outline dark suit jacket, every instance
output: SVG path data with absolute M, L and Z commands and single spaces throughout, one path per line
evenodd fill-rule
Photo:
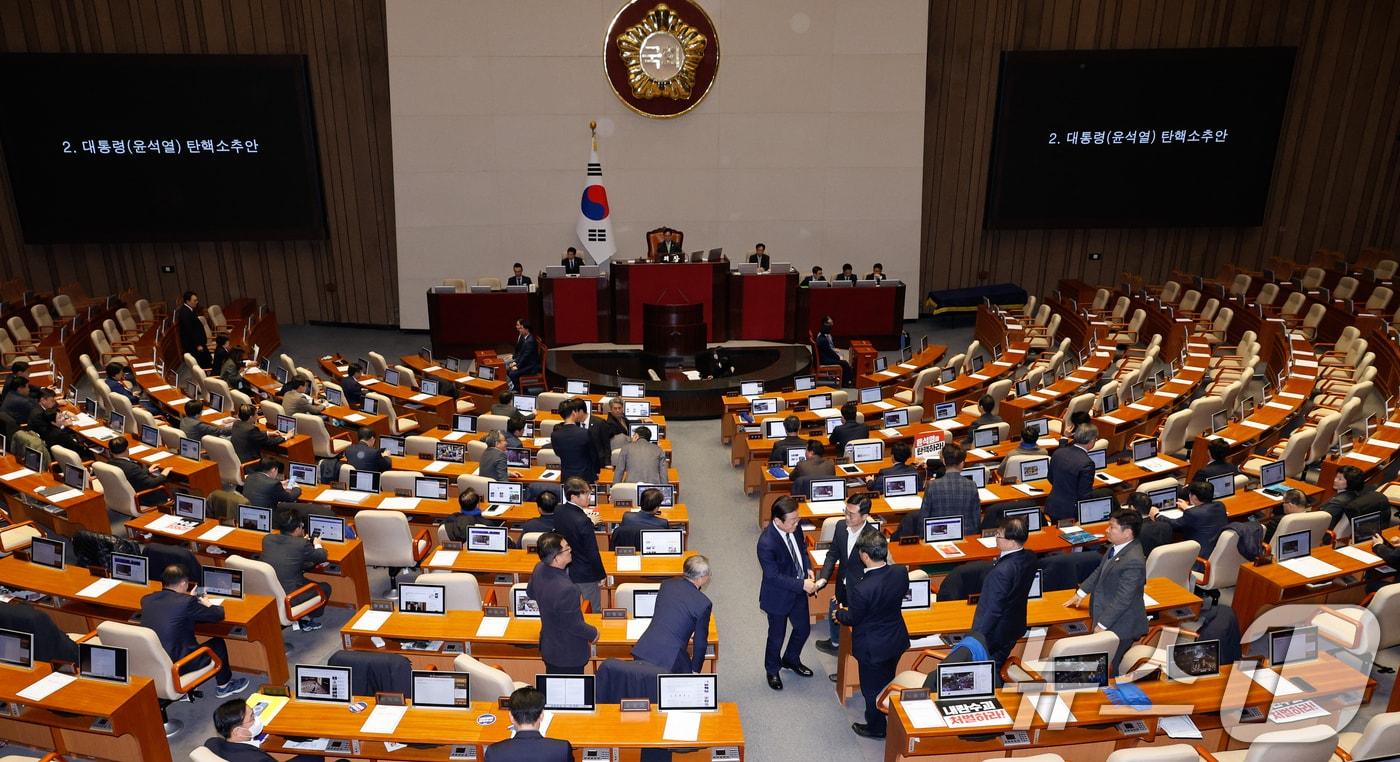
M 581 610 L 580 595 L 567 572 L 540 562 L 534 567 L 526 592 L 538 605 L 541 617 L 540 654 L 544 661 L 553 664 L 573 665 L 586 663 L 591 656 L 590 644 L 598 635 L 597 629 L 585 622 Z
M 748 258 L 748 263 L 758 264 L 761 270 L 769 270 L 771 263 L 771 256 L 765 253 L 763 254 L 753 253 Z
M 246 744 L 230 741 L 216 735 L 206 740 L 203 744 L 207 749 L 228 762 L 273 762 L 274 758 L 257 747 Z
M 1147 632 L 1147 620 L 1143 595 L 1145 584 L 1145 559 L 1140 544 L 1135 540 L 1126 545 L 1117 555 L 1110 558 L 1107 552 L 1100 564 L 1079 588 L 1090 594 L 1090 615 L 1095 626 L 1101 625 L 1119 635 L 1120 651 Z M 1110 665 L 1115 670 L 1118 665 Z
M 195 633 L 195 624 L 224 621 L 224 612 L 221 605 L 204 606 L 197 597 L 168 590 L 161 590 L 144 596 L 141 601 L 141 624 L 155 632 L 165 650 L 172 660 L 179 660 L 199 647 Z
M 264 448 L 269 448 L 286 440 L 281 434 L 269 434 L 253 422 L 239 420 L 233 424 L 230 438 L 238 458 L 245 462 L 259 459 Z
M 521 530 L 522 534 L 526 534 L 534 532 L 551 532 L 555 531 L 555 525 L 554 514 L 546 514 L 526 521 L 521 524 Z
M 571 477 L 578 476 L 591 483 L 597 480 L 599 468 L 596 449 L 588 431 L 578 424 L 563 424 L 554 428 L 551 437 L 551 448 L 561 460 L 561 482 Z
M 310 583 L 304 573 L 327 560 L 327 552 L 324 548 L 318 549 L 305 537 L 296 537 L 279 533 L 270 533 L 263 536 L 261 556 L 261 560 L 273 567 L 284 593 L 288 594 Z
M 589 517 L 581 508 L 566 501 L 557 506 L 554 515 L 554 531 L 562 535 L 570 544 L 573 558 L 568 570 L 568 577 L 578 583 L 599 581 L 605 577 L 605 572 L 598 548 L 594 525 Z
M 243 495 L 251 505 L 268 508 L 276 508 L 279 503 L 296 501 L 300 494 L 300 487 L 288 491 L 281 482 L 264 474 L 255 472 L 247 475 L 243 488 Z
M 630 420 L 625 417 L 618 418 L 609 414 L 605 416 L 594 416 L 591 421 L 588 430 L 594 445 L 599 466 L 610 464 L 614 438 L 620 435 L 630 440 Z
M 175 314 L 181 346 L 184 352 L 193 354 L 197 347 L 206 344 L 207 339 L 204 327 L 193 310 L 183 303 L 175 309 Z
M 926 487 L 920 510 L 920 534 L 922 534 L 922 518 L 961 516 L 964 534 L 970 534 L 978 531 L 981 525 L 981 506 L 977 487 L 959 472 L 949 470 L 944 477 L 933 480 Z
M 848 591 L 849 606 L 836 612 L 837 621 L 852 627 L 852 654 L 860 663 L 875 663 L 897 661 L 911 644 L 902 613 L 901 604 L 909 586 L 908 569 L 901 565 L 887 565 L 867 571 L 861 580 Z
M 535 374 L 540 371 L 541 363 L 537 339 L 533 333 L 528 333 L 524 336 L 518 336 L 515 345 L 515 349 L 512 359 L 516 366 L 517 372 L 524 374 Z
M 712 376 L 716 378 L 722 378 L 731 375 L 734 367 L 732 358 L 727 350 L 716 347 L 697 354 L 696 359 L 697 370 L 704 376 Z
M 806 594 L 803 590 L 803 582 L 811 568 L 802 529 L 798 527 L 793 534 L 796 541 L 798 558 L 802 564 L 800 569 L 794 567 L 792 553 L 782 532 L 771 522 L 761 533 L 757 543 L 757 556 L 762 572 L 759 590 L 759 604 L 762 611 L 771 614 L 784 615 L 799 607 L 807 607 Z
M 231 430 L 206 423 L 199 419 L 185 416 L 180 419 L 179 428 L 186 437 L 197 440 L 205 436 L 228 436 Z
M 389 459 L 379 447 L 372 447 L 364 442 L 356 442 L 344 450 L 343 454 L 348 464 L 356 470 L 372 471 L 381 473 L 392 469 Z
M 847 601 L 847 590 L 860 581 L 864 574 L 864 567 L 860 560 L 858 551 L 854 547 L 846 554 L 851 531 L 845 521 L 841 521 L 836 526 L 831 545 L 828 549 L 822 569 L 817 575 L 817 579 L 831 580 L 834 571 L 837 572 L 834 594 L 837 600 L 843 603 Z M 879 530 L 879 524 L 869 522 L 863 526 Z
M 344 398 L 346 405 L 357 409 L 363 406 L 365 395 L 365 391 L 363 385 L 355 378 L 352 375 L 348 374 L 340 379 L 340 384 L 344 394 Z
M 664 529 L 669 528 L 669 523 L 665 518 L 639 510 L 625 512 L 619 525 L 623 527 L 637 527 L 641 529 Z
M 1149 520 L 1145 516 L 1138 539 L 1142 546 L 1144 557 L 1150 555 L 1153 549 L 1165 544 L 1170 544 L 1173 540 L 1173 527 L 1165 519 Z M 1203 552 L 1201 556 L 1206 558 L 1209 554 Z
M 1000 665 L 1004 661 L 1017 641 L 1026 633 L 1027 597 L 1039 564 L 1038 558 L 1031 552 L 1023 549 L 999 558 L 983 580 L 981 596 L 975 610 L 971 630 L 982 634 L 992 659 Z
M 32 397 L 17 393 L 9 393 L 5 398 L 3 403 L 0 407 L 0 411 L 12 417 L 17 423 L 25 423 L 29 421 L 33 412 L 39 407 Z
M 527 286 L 532 284 L 532 280 L 529 276 L 523 275 L 518 276 L 512 275 L 507 280 L 506 286 L 514 286 L 525 285 Z
M 1094 469 L 1092 460 L 1088 453 L 1075 444 L 1058 447 L 1051 457 L 1049 468 L 1049 480 L 1051 484 L 1051 491 L 1046 501 L 1046 509 L 1052 521 L 1068 518 L 1078 518 L 1078 501 L 1087 498 L 1093 487 Z
M 33 636 L 32 641 L 32 653 L 34 661 L 51 661 L 56 659 L 73 662 L 79 661 L 79 647 L 49 617 L 44 611 L 27 602 L 15 598 L 8 602 L 0 604 L 0 628 L 29 633 Z
M 1205 480 L 1209 478 L 1225 474 L 1236 474 L 1238 470 L 1235 465 L 1228 462 L 1220 461 L 1211 461 L 1197 471 L 1192 480 Z
M 566 258 L 561 259 L 561 265 L 565 267 L 567 274 L 579 274 L 584 263 L 582 257 Z
M 568 740 L 545 738 L 536 731 L 518 731 L 515 737 L 502 740 L 487 747 L 484 756 L 485 762 L 572 762 L 572 747 Z
M 676 672 L 700 672 L 708 646 L 708 633 L 713 605 L 710 599 L 692 583 L 683 577 L 673 577 L 663 582 L 656 600 L 653 620 L 632 650 L 633 657 Z M 692 646 L 690 654 L 686 652 L 687 644 Z
M 1197 541 L 1201 547 L 1199 556 L 1209 558 L 1220 534 L 1230 522 L 1225 508 L 1219 501 L 1213 501 L 1191 507 L 1183 511 L 1182 516 L 1176 519 L 1162 517 L 1172 528 L 1181 533 L 1184 539 Z
M 496 481 L 509 481 L 509 472 L 506 453 L 496 448 L 488 448 L 482 455 L 478 472 L 480 476 Z
M 110 458 L 107 462 L 121 471 L 134 491 L 138 492 L 156 487 L 166 482 L 166 477 L 161 475 L 152 475 L 147 466 L 124 456 Z M 154 493 L 142 497 L 142 505 L 156 505 L 164 501 L 164 496 L 158 493 Z
M 819 356 L 819 363 L 824 365 L 833 364 L 842 364 L 842 359 L 836 350 L 832 336 L 828 333 L 823 332 L 816 335 L 816 340 Z
M 789 435 L 774 443 L 772 449 L 768 462 L 785 466 L 786 464 L 786 454 L 789 449 L 806 449 L 806 441 L 799 435 Z
M 869 425 L 856 421 L 844 422 L 833 430 L 829 438 L 829 443 L 836 451 L 838 457 L 843 453 L 846 445 L 852 440 L 868 438 L 871 429 Z

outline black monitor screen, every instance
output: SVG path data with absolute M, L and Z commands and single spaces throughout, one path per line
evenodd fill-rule
M 1293 48 L 1244 48 L 1003 52 L 985 224 L 991 228 L 1015 228 L 1261 225 L 1295 56 Z
M 325 238 L 324 213 L 305 56 L 257 55 L 142 55 L 0 54 L 0 80 L 8 83 L 0 103 L 0 134 L 25 240 L 29 244 L 123 241 L 317 239 Z

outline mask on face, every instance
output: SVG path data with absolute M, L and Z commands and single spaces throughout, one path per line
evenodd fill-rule
M 251 726 L 246 729 L 250 735 L 250 739 L 254 739 L 263 733 L 263 724 L 259 719 L 255 717 Z

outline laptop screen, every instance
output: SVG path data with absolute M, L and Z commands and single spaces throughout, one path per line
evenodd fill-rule
M 545 709 L 551 711 L 593 711 L 595 707 L 595 675 L 576 675 L 544 674 L 536 676 L 536 688 L 545 695 Z
M 912 474 L 893 476 L 885 476 L 883 480 L 883 497 L 898 497 L 916 494 L 916 475 Z
M 127 653 L 126 648 L 93 644 L 89 642 L 79 643 L 80 653 L 79 673 L 84 677 L 122 683 L 128 682 Z
M 848 445 L 848 450 L 853 463 L 860 463 L 877 462 L 883 459 L 883 441 L 873 441 Z
M 499 505 L 503 504 L 518 505 L 523 502 L 523 483 L 492 481 L 487 484 L 487 502 L 492 505 Z
M 961 517 L 937 517 L 924 519 L 924 542 L 928 543 L 943 542 L 953 542 L 960 541 L 964 537 Z
M 477 422 L 476 417 L 464 414 L 454 414 L 453 421 L 453 430 L 457 432 L 476 433 L 476 426 Z
M 308 516 L 308 527 L 313 538 L 319 537 L 322 541 L 343 542 L 345 538 L 345 522 L 343 518 L 314 515 Z
M 202 570 L 202 585 L 206 593 L 227 597 L 243 598 L 242 571 L 230 568 L 205 566 Z
M 1233 496 L 1235 489 L 1236 474 L 1232 473 L 1227 473 L 1207 478 L 1207 482 L 1211 484 L 1214 489 L 1214 499 L 1219 500 Z
M 402 583 L 397 586 L 398 598 L 398 608 L 400 612 L 410 613 L 445 614 L 445 586 L 413 583 Z
M 1270 662 L 1272 666 L 1313 660 L 1317 658 L 1317 626 L 1303 626 L 1270 632 Z
M 1114 506 L 1114 499 L 1110 497 L 1104 497 L 1078 501 L 1078 515 L 1080 524 L 1090 524 L 1108 520 Z
M 1152 505 L 1160 510 L 1166 510 L 1174 507 L 1178 498 L 1178 488 L 1174 487 L 1163 487 L 1149 492 L 1148 495 Z
M 1171 679 L 1179 679 L 1214 676 L 1219 673 L 1219 662 L 1220 640 L 1207 640 L 1205 641 L 1191 641 L 1174 643 L 1169 649 L 1167 663 L 1167 676 Z
M 351 700 L 351 668 L 307 665 L 297 664 L 294 669 L 295 680 L 294 685 L 296 699 L 347 703 Z
M 1050 458 L 1031 458 L 1019 461 L 1019 480 L 1023 483 L 1040 480 L 1047 478 Z
M 1260 479 L 1262 488 L 1266 488 L 1284 482 L 1286 477 L 1285 469 L 1286 465 L 1284 461 L 1280 460 L 1265 464 L 1260 467 Z
M 951 664 L 941 664 L 936 670 L 935 680 L 938 700 L 986 698 L 993 696 L 995 688 L 994 681 L 995 662 L 988 661 Z
M 508 530 L 504 527 L 473 526 L 468 528 L 467 549 L 472 552 L 506 553 L 508 549 Z
M 470 684 L 470 674 L 462 672 L 428 671 L 412 670 L 412 700 L 414 707 L 461 708 L 471 707 Z
M 833 501 L 845 501 L 845 479 L 814 479 L 809 482 L 809 498 L 812 502 Z
M 241 529 L 266 533 L 270 530 L 271 512 L 270 508 L 247 505 L 239 505 L 238 526 Z
M 1094 467 L 1097 470 L 1104 470 L 1107 466 L 1106 450 L 1101 448 L 1092 450 L 1088 452 Z
M 816 388 L 814 376 L 807 375 L 794 377 L 794 391 L 806 391 Z
M 0 663 L 27 669 L 33 666 L 32 633 L 5 629 L 0 629 Z
M 1153 438 L 1135 440 L 1132 445 L 1132 454 L 1134 462 L 1150 459 L 1156 457 L 1158 452 L 1157 445 L 1157 440 Z
M 1311 530 L 1303 530 L 1279 536 L 1278 541 L 1278 560 L 1283 561 L 1308 556 L 1311 551 Z
M 832 404 L 832 395 L 828 393 L 810 395 L 807 399 L 809 409 L 813 411 L 825 410 L 831 408 Z
M 635 383 L 628 382 L 620 384 L 620 396 L 625 397 L 645 397 L 645 385 L 640 383 Z M 759 391 L 754 393 L 761 393 L 761 384 L 759 384 Z
M 683 531 L 679 529 L 645 529 L 640 531 L 640 551 L 642 556 L 680 556 L 683 552 Z
M 982 466 L 971 466 L 962 468 L 960 472 L 963 477 L 971 480 L 980 489 L 985 488 L 986 484 L 986 468 Z
M 897 408 L 885 412 L 883 416 L 883 425 L 888 428 L 901 428 L 908 425 L 909 411 L 907 408 Z
M 663 674 L 657 676 L 657 710 L 663 712 L 674 710 L 693 710 L 704 711 L 717 709 L 718 704 L 717 691 L 717 674 Z
M 909 584 L 901 604 L 901 609 L 927 609 L 931 605 L 932 597 L 929 579 L 910 579 Z
M 415 482 L 415 497 L 422 499 L 439 500 L 444 500 L 448 498 L 449 483 L 447 479 L 432 477 L 416 477 Z
M 291 462 L 289 465 L 289 479 L 294 485 L 313 486 L 318 482 L 318 476 L 316 466 L 311 463 Z
M 872 386 L 863 388 L 859 390 L 859 404 L 871 404 L 879 401 L 882 397 L 882 389 L 878 386 Z
M 662 498 L 661 507 L 672 507 L 675 503 L 675 485 L 669 484 L 659 484 L 637 483 L 637 494 L 639 498 L 649 490 L 658 490 L 661 494 Z
M 988 426 L 974 430 L 973 435 L 973 446 L 977 448 L 982 448 L 994 446 L 1000 443 L 1000 429 L 996 426 Z
M 1028 532 L 1038 531 L 1041 527 L 1041 521 L 1042 517 L 1039 508 L 1033 507 L 1029 508 L 1006 510 L 1003 515 L 1008 518 L 1020 516 L 1026 520 Z
M 379 443 L 384 451 L 391 456 L 402 457 L 405 453 L 405 437 L 385 435 L 379 438 Z
M 144 586 L 149 583 L 148 566 L 148 560 L 143 556 L 113 552 L 110 558 L 109 567 L 112 579 Z

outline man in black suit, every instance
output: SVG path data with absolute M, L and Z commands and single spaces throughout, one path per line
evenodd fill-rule
M 810 275 L 804 277 L 799 286 L 809 286 L 810 283 L 814 281 L 827 281 L 823 274 L 823 269 L 819 266 L 814 266 L 811 271 Z
M 836 464 L 834 459 L 825 457 L 825 448 L 819 440 L 810 439 L 806 441 L 806 457 L 800 461 L 790 470 L 789 477 L 791 481 L 790 495 L 808 495 L 810 491 L 810 484 L 813 479 L 832 477 L 836 476 Z
M 512 389 L 519 391 L 519 378 L 523 375 L 534 375 L 540 373 L 541 363 L 538 340 L 532 332 L 531 325 L 527 318 L 519 318 L 516 322 L 517 337 L 514 350 L 507 369 L 507 373 Z
M 1181 516 L 1177 518 L 1162 517 L 1156 508 L 1151 509 L 1150 518 L 1164 520 L 1186 540 L 1193 540 L 1200 544 L 1199 557 L 1209 558 L 1220 534 L 1230 522 L 1224 505 L 1214 499 L 1214 488 L 1208 481 L 1194 480 L 1184 488 L 1177 502 L 1177 508 L 1181 510 Z
M 0 411 L 12 417 L 16 423 L 22 424 L 26 423 L 37 406 L 28 378 L 21 377 L 7 382 L 9 388 L 0 407 Z
M 517 262 L 513 266 L 513 273 L 507 281 L 507 286 L 527 286 L 532 285 L 532 281 L 530 277 L 523 274 L 523 267 L 521 263 Z
M 602 608 L 599 584 L 606 575 L 597 543 L 595 522 L 599 515 L 589 507 L 592 490 L 590 484 L 579 477 L 565 479 L 563 486 L 565 501 L 555 509 L 555 531 L 567 540 L 572 550 L 572 559 L 568 569 L 568 575 L 576 589 L 576 593 L 589 601 L 594 612 L 600 612 Z
M 546 533 L 540 537 L 536 550 L 540 560 L 534 568 L 527 586 L 527 595 L 537 604 L 541 619 L 540 652 L 548 674 L 582 674 L 591 656 L 590 644 L 598 638 L 598 630 L 585 622 L 581 608 L 579 591 L 571 581 L 568 570 L 573 561 L 572 548 L 568 540 L 558 533 Z
M 1127 496 L 1124 508 L 1130 508 L 1137 511 L 1143 518 L 1143 523 L 1138 536 L 1145 557 L 1151 554 L 1152 550 L 1162 545 L 1169 544 L 1173 541 L 1173 528 L 1165 518 L 1154 518 L 1155 513 L 1149 496 L 1142 492 L 1133 492 Z
M 680 242 L 676 240 L 674 231 L 668 230 L 663 232 L 663 240 L 658 244 L 657 249 L 658 261 L 667 263 L 680 262 L 684 260 L 682 248 Z
M 1197 480 L 1204 480 L 1220 475 L 1237 473 L 1237 467 L 1226 460 L 1231 451 L 1231 445 L 1223 439 L 1215 438 L 1209 440 L 1207 447 L 1212 460 L 1197 471 L 1193 478 Z
M 666 519 L 656 515 L 664 499 L 661 489 L 646 489 L 638 497 L 637 504 L 638 510 L 625 512 L 619 526 L 626 527 L 636 527 L 640 529 L 664 529 L 670 526 Z
M 872 272 L 868 273 L 865 277 L 866 280 L 882 281 L 886 279 L 887 276 L 883 273 L 883 264 L 878 262 L 872 266 Z
M 734 374 L 735 367 L 728 350 L 721 345 L 716 345 L 697 355 L 696 361 L 697 369 L 706 380 L 728 377 Z
M 889 466 L 882 468 L 873 479 L 871 486 L 872 490 L 883 493 L 886 477 L 911 475 L 915 476 L 915 491 L 923 491 L 922 481 L 917 467 L 908 462 L 912 455 L 912 449 L 908 441 L 898 440 L 890 448 L 890 452 L 893 463 Z
M 125 437 L 116 437 L 108 442 L 109 453 L 108 464 L 119 469 L 123 474 L 135 493 L 157 488 L 166 483 L 172 470 L 170 466 L 160 471 L 154 466 L 149 467 L 128 457 L 129 443 Z M 147 506 L 159 505 L 168 500 L 170 496 L 158 491 L 142 495 L 139 500 L 142 505 Z
M 327 552 L 318 536 L 307 540 L 305 526 L 300 515 L 293 510 L 283 510 L 276 514 L 277 533 L 268 533 L 262 538 L 261 559 L 273 568 L 285 594 L 290 594 L 312 583 L 304 573 L 327 561 Z M 318 611 L 299 620 L 299 626 L 302 631 L 313 631 L 321 628 L 320 616 Z M 329 584 L 323 581 L 314 581 L 322 601 L 328 601 L 332 592 Z M 316 592 L 306 591 L 293 598 L 291 602 L 294 607 L 316 597 Z
M 561 265 L 565 267 L 565 271 L 567 275 L 575 275 L 579 274 L 584 263 L 582 259 L 578 254 L 576 248 L 571 246 L 566 251 L 566 255 L 561 261 Z
M 201 647 L 195 635 L 195 625 L 224 621 L 224 611 L 222 606 L 213 605 L 207 596 L 194 597 L 197 586 L 189 579 L 181 566 L 173 564 L 165 568 L 161 576 L 162 590 L 144 596 L 141 601 L 141 624 L 154 631 L 172 661 L 178 661 Z M 240 693 L 249 686 L 246 678 L 233 678 L 227 648 L 223 639 L 215 637 L 205 641 L 202 645 L 209 647 L 222 664 L 215 676 L 217 697 L 226 698 Z M 182 674 L 201 669 L 209 664 L 208 656 L 203 656 L 192 661 L 181 670 Z
M 374 430 L 368 427 L 360 427 L 356 432 L 357 441 L 344 450 L 343 455 L 350 466 L 356 470 L 372 471 L 382 473 L 392 469 L 391 462 L 382 448 L 377 447 L 377 438 Z
M 835 574 L 836 589 L 829 605 L 829 617 L 833 615 L 838 605 L 847 603 L 849 591 L 863 576 L 864 570 L 856 549 L 857 541 L 864 530 L 868 528 L 878 529 L 879 525 L 870 521 L 871 500 L 869 492 L 847 494 L 844 507 L 844 521 L 836 526 L 831 544 L 828 548 L 823 566 L 816 578 L 819 590 L 829 584 Z M 829 639 L 816 641 L 815 645 L 818 650 L 835 656 L 839 650 L 840 627 L 834 618 L 829 618 Z
M 340 380 L 345 405 L 358 410 L 363 406 L 365 395 L 365 390 L 357 377 L 365 371 L 358 363 L 350 363 L 345 374 Z
M 182 351 L 192 355 L 205 350 L 207 341 L 207 335 L 198 315 L 199 297 L 195 291 L 185 291 L 182 297 L 182 303 L 175 311 L 175 318 Z
M 1058 447 L 1051 457 L 1049 467 L 1049 478 L 1051 490 L 1046 502 L 1046 510 L 1052 522 L 1078 517 L 1078 501 L 1088 498 L 1093 487 L 1094 467 L 1088 451 L 1098 436 L 1098 430 L 1092 425 L 1082 425 L 1075 429 L 1072 437 L 1073 445 Z
M 911 643 L 902 613 L 902 603 L 909 586 L 908 570 L 905 566 L 888 564 L 888 541 L 876 530 L 865 530 L 856 544 L 860 560 L 865 568 L 863 578 L 848 591 L 849 605 L 838 607 L 834 615 L 838 622 L 852 627 L 852 654 L 857 660 L 862 693 L 866 701 L 865 723 L 852 723 L 852 729 L 858 735 L 869 738 L 884 738 L 886 734 L 886 717 L 878 707 L 878 696 L 894 677 L 898 662 Z
M 220 758 L 229 762 L 275 762 L 275 758 L 262 751 L 256 739 L 263 731 L 263 726 L 250 705 L 242 699 L 231 699 L 217 707 L 213 716 L 214 727 L 218 735 L 207 739 L 202 745 Z M 297 755 L 289 762 L 321 762 L 325 757 L 309 755 Z
M 807 678 L 814 673 L 800 661 L 802 649 L 810 633 L 807 597 L 816 592 L 817 588 L 800 524 L 800 516 L 797 504 L 791 496 L 783 496 L 771 506 L 771 522 L 760 534 L 756 550 L 762 574 L 759 590 L 759 603 L 768 620 L 764 662 L 768 685 L 772 690 L 782 690 L 783 686 L 779 673 L 779 668 L 785 668 Z M 781 647 L 790 625 L 791 632 L 785 649 Z
M 845 263 L 842 267 L 842 271 L 834 278 L 838 281 L 848 281 L 854 284 L 858 280 L 858 276 L 854 272 L 853 264 Z
M 704 555 L 697 555 L 685 559 L 683 577 L 668 579 L 661 584 L 651 622 L 632 650 L 632 657 L 650 663 L 662 669 L 677 673 L 700 672 L 708 649 L 708 635 L 713 605 L 711 600 L 702 592 L 710 579 L 710 563 Z
M 868 438 L 871 429 L 869 425 L 857 420 L 858 410 L 857 403 L 852 401 L 844 404 L 841 409 L 843 422 L 832 431 L 828 441 L 839 458 L 846 446 L 851 440 Z
M 626 446 L 627 442 L 631 439 L 632 423 L 625 415 L 625 401 L 620 397 L 612 397 L 608 403 L 606 415 L 593 418 L 589 423 L 589 433 L 594 445 L 597 461 L 600 467 L 610 464 L 612 450 Z M 615 475 L 614 482 L 619 481 Z
M 822 365 L 839 365 L 842 370 L 842 385 L 847 388 L 854 385 L 854 371 L 852 366 L 840 355 L 835 346 L 831 332 L 834 326 L 834 319 L 828 315 L 823 318 L 816 340 L 818 355 L 818 363 Z
M 285 438 L 279 433 L 269 434 L 256 423 L 257 410 L 252 404 L 239 404 L 236 411 L 237 421 L 232 425 L 230 438 L 239 461 L 245 462 L 259 459 L 265 449 L 270 449 L 284 442 Z
M 1110 663 L 1110 670 L 1116 675 L 1124 653 L 1135 641 L 1147 632 L 1148 625 L 1143 592 L 1145 585 L 1145 557 L 1136 538 L 1142 523 L 1141 515 L 1130 509 L 1117 509 L 1111 516 L 1105 535 L 1110 546 L 1100 564 L 1072 597 L 1062 605 L 1076 609 L 1086 597 L 1090 597 L 1090 615 L 1095 631 L 1111 631 L 1119 636 L 1118 648 Z
M 1026 634 L 1027 598 L 1040 562 L 1034 553 L 1023 549 L 1028 537 L 1027 521 L 1021 517 L 1010 517 L 1002 520 L 996 536 L 996 544 L 999 554 L 983 580 L 981 596 L 976 608 L 970 630 L 982 635 L 990 657 L 1000 667 L 1018 640 Z
M 559 502 L 558 494 L 551 489 L 538 494 L 534 499 L 539 515 L 522 523 L 521 528 L 522 535 L 537 532 L 553 532 L 555 528 L 555 509 Z
M 184 414 L 180 420 L 179 427 L 185 436 L 197 441 L 206 436 L 228 437 L 231 433 L 231 428 L 222 428 L 205 422 L 201 419 L 205 408 L 205 403 L 197 400 L 190 400 L 184 404 Z
M 275 509 L 279 504 L 297 502 L 301 493 L 300 486 L 289 488 L 283 483 L 283 474 L 285 467 L 282 461 L 272 457 L 263 457 L 250 471 L 246 476 L 243 488 L 243 495 L 251 505 Z
M 582 400 L 570 398 L 563 401 L 558 408 L 564 423 L 553 428 L 551 436 L 551 448 L 560 460 L 561 479 L 578 477 L 590 483 L 595 482 L 598 477 L 599 467 L 596 449 L 589 433 L 582 425 L 587 416 L 587 410 Z
M 799 417 L 790 414 L 783 419 L 783 423 L 785 434 L 784 438 L 774 443 L 768 462 L 772 464 L 786 466 L 787 451 L 791 449 L 806 450 L 806 441 L 799 434 L 801 423 Z
M 527 686 L 515 690 L 509 698 L 509 711 L 516 730 L 515 736 L 497 742 L 487 747 L 484 757 L 485 762 L 573 762 L 571 743 L 567 740 L 544 738 L 539 731 L 540 720 L 545 704 L 544 694 L 535 688 Z
M 770 270 L 771 260 L 770 256 L 766 252 L 766 248 L 765 244 L 760 242 L 755 245 L 754 253 L 749 256 L 747 261 L 751 264 L 757 264 L 760 272 L 766 272 Z
M 60 660 L 77 663 L 80 655 L 77 643 L 67 636 L 49 617 L 44 611 L 19 598 L 13 598 L 8 602 L 0 603 L 0 628 L 31 634 L 32 657 L 36 661 L 47 661 Z
M 83 460 L 92 460 L 93 454 L 69 427 L 75 417 L 70 413 L 59 408 L 57 395 L 54 389 L 46 387 L 39 390 L 36 404 L 30 414 L 28 421 L 29 429 L 41 438 L 46 446 L 61 445 L 78 453 Z

